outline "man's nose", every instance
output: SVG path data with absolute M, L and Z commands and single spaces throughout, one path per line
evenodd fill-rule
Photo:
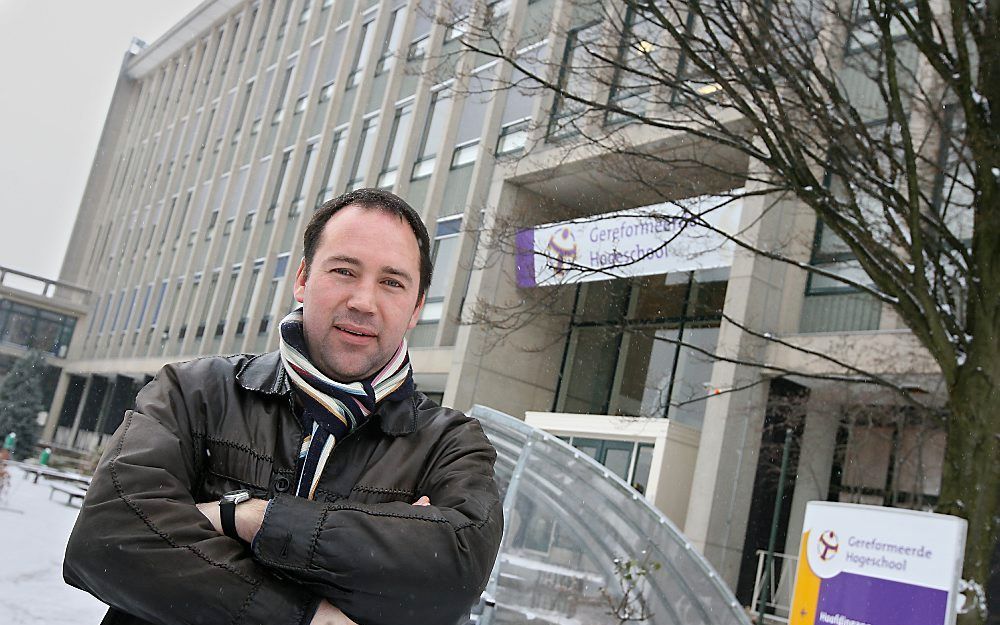
M 375 309 L 375 300 L 377 284 L 369 281 L 359 281 L 351 292 L 348 303 L 350 309 L 365 313 L 372 313 Z

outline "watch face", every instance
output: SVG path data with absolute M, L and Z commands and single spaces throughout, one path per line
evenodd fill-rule
M 223 500 L 234 504 L 238 504 L 248 500 L 251 498 L 249 491 L 244 489 L 224 493 Z

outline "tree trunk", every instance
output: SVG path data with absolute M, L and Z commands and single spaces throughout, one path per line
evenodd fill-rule
M 1000 387 L 994 382 L 1000 369 L 1000 355 L 994 353 L 991 357 L 972 359 L 960 368 L 954 385 L 950 391 L 947 442 L 938 511 L 968 519 L 968 531 L 964 556 L 963 577 L 980 585 L 985 589 L 989 581 L 991 557 L 1000 535 Z M 959 618 L 959 625 L 981 625 L 986 621 L 981 611 L 975 610 Z

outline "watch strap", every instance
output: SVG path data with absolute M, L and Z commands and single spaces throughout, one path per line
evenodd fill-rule
M 219 504 L 222 530 L 225 535 L 231 538 L 242 541 L 236 529 L 235 518 L 235 510 L 237 504 L 232 501 L 223 499 Z

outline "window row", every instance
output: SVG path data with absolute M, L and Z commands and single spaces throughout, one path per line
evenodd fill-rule
M 0 343 L 6 344 L 26 349 L 35 349 L 61 357 L 66 355 L 76 323 L 76 318 L 8 300 L 0 300 Z

